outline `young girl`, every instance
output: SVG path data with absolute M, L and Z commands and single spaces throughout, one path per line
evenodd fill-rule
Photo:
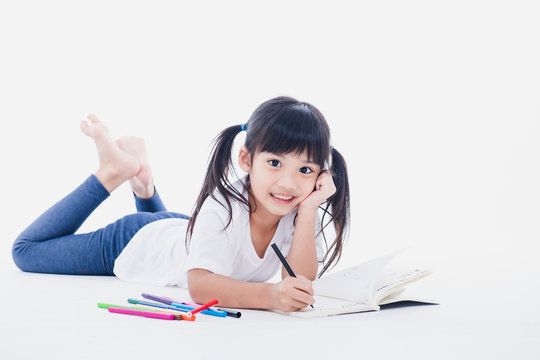
M 93 139 L 98 150 L 99 168 L 86 181 L 44 213 L 19 235 L 13 246 L 13 260 L 22 271 L 68 274 L 114 274 L 123 280 L 162 285 L 187 286 L 193 300 L 202 304 L 216 297 L 224 307 L 272 309 L 284 311 L 296 311 L 314 303 L 311 281 L 316 278 L 319 262 L 324 264 L 319 276 L 340 258 L 344 238 L 349 222 L 349 187 L 345 161 L 335 148 L 330 146 L 330 132 L 324 116 L 312 105 L 287 97 L 278 97 L 262 103 L 245 124 L 228 127 L 218 135 L 215 141 L 203 186 L 191 216 L 167 211 L 155 189 L 144 143 L 141 139 L 126 136 L 113 142 L 105 126 L 93 115 L 81 123 L 81 130 Z M 91 212 L 127 179 L 130 183 L 138 212 L 124 217 L 97 231 L 85 234 L 74 234 Z M 238 164 L 247 175 L 233 182 L 229 180 L 233 171 L 231 154 L 234 139 L 242 131 L 246 131 L 245 145 L 239 149 Z M 323 231 L 325 214 L 330 216 L 336 230 L 336 237 L 328 248 Z M 268 246 L 275 242 L 298 277 L 290 277 L 273 251 Z M 267 283 L 281 267 L 282 281 L 274 284 Z M 321 220 L 316 213 L 319 207 L 325 211 Z

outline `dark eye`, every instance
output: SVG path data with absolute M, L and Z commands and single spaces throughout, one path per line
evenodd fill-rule
M 302 167 L 300 170 L 301 173 L 305 174 L 309 174 L 313 172 L 313 170 L 307 167 Z
M 280 162 L 279 161 L 274 159 L 275 160 L 269 160 L 268 162 L 271 166 L 276 167 L 280 166 Z

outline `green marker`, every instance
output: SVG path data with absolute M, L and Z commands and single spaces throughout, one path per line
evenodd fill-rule
M 109 307 L 120 308 L 137 310 L 141 311 L 141 307 L 126 306 L 110 304 L 103 303 L 99 303 L 96 305 L 100 308 L 108 309 Z M 144 309 L 144 311 L 159 312 L 161 312 L 158 310 Z

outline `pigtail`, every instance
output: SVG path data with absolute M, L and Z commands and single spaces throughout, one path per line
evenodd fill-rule
M 185 242 L 187 251 L 189 249 L 189 245 L 197 217 L 204 202 L 210 196 L 226 208 L 229 213 L 228 226 L 232 219 L 232 210 L 230 197 L 249 206 L 248 200 L 243 197 L 241 192 L 235 189 L 229 180 L 229 174 L 231 170 L 234 171 L 231 155 L 235 138 L 241 131 L 245 130 L 245 125 L 237 125 L 226 128 L 214 139 L 206 174 L 201 191 L 199 195 L 188 223 Z M 225 204 L 221 203 L 220 200 L 215 198 L 213 194 L 216 189 L 222 194 Z
M 332 244 L 328 248 L 327 252 L 323 260 L 324 266 L 319 275 L 320 278 L 330 267 L 335 261 L 336 265 L 341 256 L 343 247 L 343 242 L 349 226 L 350 216 L 350 203 L 349 184 L 347 168 L 345 160 L 341 154 L 333 147 L 331 151 L 332 160 L 330 169 L 336 189 L 336 191 L 327 201 L 323 209 L 324 213 L 320 224 L 324 224 L 324 219 L 327 214 L 330 214 L 331 220 L 334 224 L 336 237 Z M 328 262 L 325 261 L 330 256 Z M 331 212 L 327 211 L 330 207 Z

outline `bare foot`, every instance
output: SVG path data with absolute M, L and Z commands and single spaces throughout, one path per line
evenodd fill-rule
M 111 192 L 127 180 L 135 176 L 139 173 L 141 167 L 138 159 L 119 148 L 117 144 L 113 142 L 105 125 L 99 121 L 97 117 L 93 115 L 87 115 L 90 122 L 83 120 L 80 126 L 82 132 L 93 139 L 96 145 L 99 159 L 99 167 L 95 175 L 107 191 Z
M 148 199 L 154 196 L 154 187 L 152 173 L 148 156 L 146 150 L 145 143 L 143 139 L 135 137 L 122 137 L 115 141 L 118 147 L 126 153 L 136 158 L 140 165 L 140 169 L 138 173 L 129 180 L 131 187 L 136 196 L 142 199 Z

